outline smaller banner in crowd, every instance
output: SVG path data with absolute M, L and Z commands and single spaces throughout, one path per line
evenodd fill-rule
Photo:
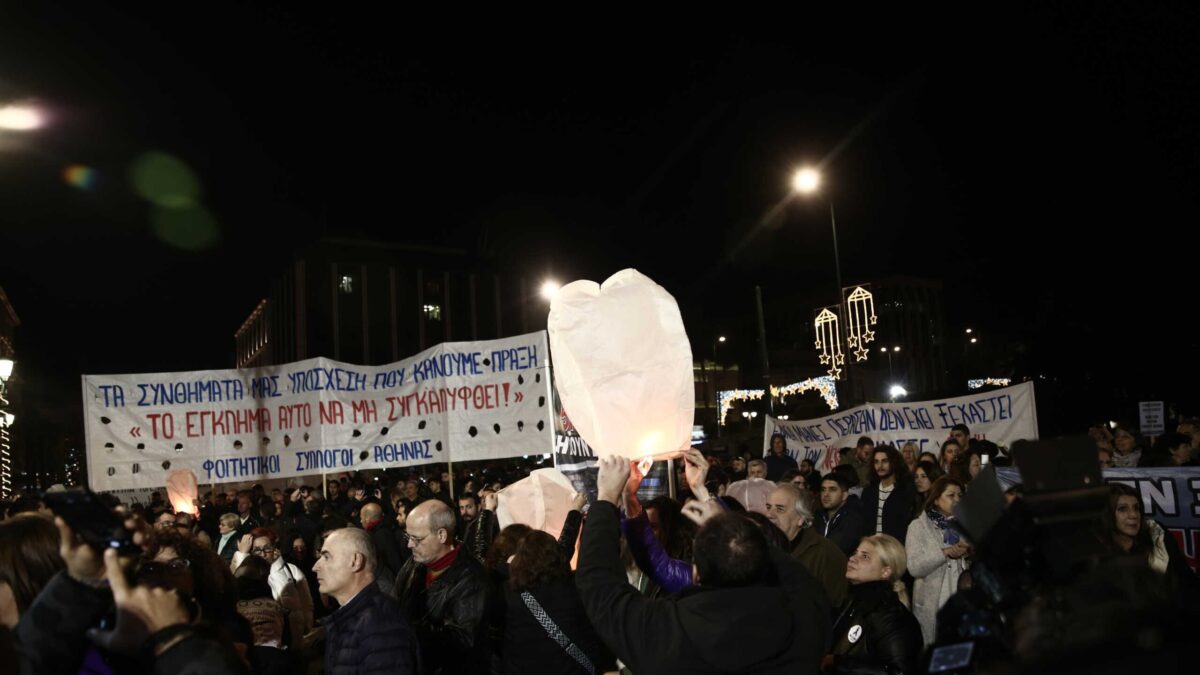
M 506 458 L 548 452 L 552 445 L 549 364 L 545 331 L 499 340 L 442 344 L 407 359 L 383 366 L 359 366 L 320 358 L 255 369 L 121 375 L 90 375 L 82 377 L 90 486 L 98 492 L 163 486 L 171 470 L 191 470 L 200 483 L 232 483 L 424 464 Z
M 918 451 L 938 454 L 941 443 L 947 439 L 951 428 L 958 424 L 968 425 L 974 438 L 990 441 L 1007 448 L 1016 440 L 1037 440 L 1038 434 L 1033 382 L 963 397 L 912 403 L 870 403 L 826 417 L 807 420 L 781 420 L 768 415 L 764 430 L 764 457 L 769 453 L 771 435 L 778 432 L 787 439 L 788 453 L 797 460 L 810 459 L 821 473 L 826 473 L 839 463 L 839 448 L 854 446 L 859 437 L 868 436 L 877 444 L 887 443 L 899 448 L 910 442 L 917 445 Z

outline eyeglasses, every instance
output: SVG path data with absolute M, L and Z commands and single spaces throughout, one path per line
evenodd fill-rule
M 168 529 L 173 527 L 177 524 L 174 519 L 167 521 L 160 521 L 155 523 L 155 526 L 160 529 Z
M 266 547 L 256 547 L 251 550 L 252 554 L 257 555 L 268 555 L 276 552 L 278 549 L 272 546 L 268 546 Z

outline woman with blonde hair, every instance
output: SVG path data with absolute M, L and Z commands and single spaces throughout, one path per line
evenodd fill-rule
M 908 467 L 911 473 L 917 466 L 919 452 L 917 444 L 910 442 L 906 442 L 901 449 L 901 455 L 905 463 Z
M 906 553 L 903 545 L 893 537 L 883 533 L 862 539 L 847 565 L 846 577 L 850 584 L 849 599 L 843 604 L 833 628 L 833 648 L 822 664 L 823 671 L 837 673 L 886 672 L 915 673 L 922 646 L 921 627 L 907 607 L 908 600 L 903 580 L 906 569 Z

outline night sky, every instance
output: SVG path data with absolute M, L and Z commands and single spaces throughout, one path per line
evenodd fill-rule
M 50 125 L 32 134 L 0 133 L 0 280 L 23 321 L 16 344 L 32 429 L 79 426 L 79 374 L 231 367 L 234 334 L 294 250 L 324 236 L 427 243 L 478 251 L 528 277 L 597 278 L 635 266 L 677 295 L 694 341 L 722 332 L 752 336 L 753 290 L 833 288 L 832 247 L 824 202 L 781 204 L 794 166 L 820 163 L 837 210 L 843 274 L 847 283 L 900 274 L 944 280 L 950 327 L 971 325 L 1026 349 L 1025 369 L 1059 380 L 1063 395 L 1085 397 L 1098 419 L 1128 412 L 1128 401 L 1162 398 L 1198 414 L 1192 360 L 1200 349 L 1194 324 L 1196 224 L 1200 218 L 1200 104 L 1197 12 L 1099 2 L 988 15 L 760 13 L 740 18 L 479 14 L 467 9 L 436 17 L 348 4 L 257 3 L 255 10 L 220 2 L 201 6 L 0 10 L 0 102 L 36 99 L 50 112 Z M 130 184 L 131 165 L 151 150 L 172 154 L 194 170 L 221 238 L 203 251 L 181 250 L 154 236 L 150 206 Z M 75 163 L 95 169 L 95 185 L 82 190 L 63 180 L 63 169 Z M 742 339 L 741 356 L 752 362 L 754 344 Z

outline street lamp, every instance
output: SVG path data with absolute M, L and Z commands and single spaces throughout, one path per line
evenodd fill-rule
M 906 390 L 903 386 L 897 384 L 891 386 L 889 390 L 889 394 L 893 402 L 898 398 L 906 396 L 908 392 Z
M 15 363 L 12 359 L 5 358 L 0 360 L 0 498 L 8 498 L 12 491 L 11 472 L 12 468 L 11 447 L 9 430 L 15 418 L 7 409 L 8 401 L 6 397 L 6 391 L 7 383 L 12 374 Z
M 792 183 L 792 188 L 795 193 L 806 196 L 817 192 L 821 183 L 820 173 L 816 169 L 809 167 L 802 167 L 793 174 Z M 842 282 L 840 268 L 840 258 L 838 250 L 835 212 L 832 199 L 829 201 L 835 260 L 835 268 L 839 306 L 842 298 Z
M 721 410 L 718 385 L 715 381 L 717 368 L 717 350 L 718 344 L 724 344 L 727 340 L 726 336 L 721 335 L 716 337 L 712 344 L 713 369 L 711 374 L 705 373 L 705 377 L 712 385 L 712 392 L 714 401 L 716 406 L 717 426 L 717 437 L 720 438 L 723 421 L 721 418 Z
M 556 280 L 549 280 L 544 281 L 540 288 L 540 295 L 547 301 L 551 301 L 555 297 L 561 286 Z
M 31 106 L 16 104 L 0 105 L 0 130 L 15 131 L 32 131 L 44 126 L 44 116 L 39 110 Z
M 885 346 L 880 348 L 881 352 L 886 354 L 888 358 L 889 370 L 889 378 L 894 377 L 893 368 L 893 363 L 892 361 L 894 353 L 898 353 L 902 350 L 900 346 L 894 346 L 890 348 Z

